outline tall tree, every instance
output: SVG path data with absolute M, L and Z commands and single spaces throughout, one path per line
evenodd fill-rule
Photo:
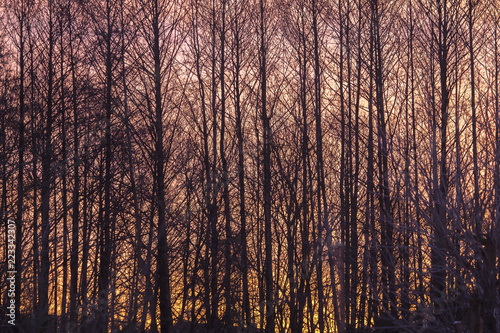
M 248 266 L 247 241 L 247 215 L 245 189 L 245 163 L 244 148 L 243 117 L 241 96 L 242 94 L 241 81 L 242 61 L 243 49 L 242 44 L 244 29 L 246 21 L 245 12 L 246 6 L 242 3 L 235 3 L 233 7 L 235 11 L 234 18 L 234 22 L 232 26 L 233 43 L 232 47 L 233 53 L 232 57 L 233 61 L 234 75 L 234 105 L 236 116 L 236 131 L 238 150 L 238 176 L 239 198 L 240 230 L 241 254 L 242 286 L 242 316 L 246 325 L 250 326 L 252 319 L 250 311 Z
M 321 333 L 325 331 L 325 320 L 324 316 L 325 310 L 323 278 L 323 264 L 322 260 L 324 244 L 323 236 L 324 225 L 327 208 L 326 197 L 324 165 L 323 160 L 323 140 L 322 117 L 322 66 L 320 60 L 321 44 L 319 29 L 318 17 L 320 17 L 320 10 L 317 0 L 312 0 L 312 19 L 314 58 L 314 105 L 316 152 L 316 173 L 317 185 L 316 190 L 317 212 L 317 240 L 315 244 L 316 268 L 318 295 L 318 326 Z
M 106 332 L 108 329 L 108 313 L 109 287 L 111 272 L 111 254 L 113 245 L 111 235 L 111 222 L 112 214 L 111 199 L 112 179 L 113 177 L 111 168 L 113 156 L 112 147 L 112 132 L 113 100 L 112 90 L 114 85 L 113 70 L 115 66 L 114 61 L 113 37 L 115 28 L 115 20 L 113 8 L 115 3 L 110 0 L 106 0 L 105 7 L 104 26 L 101 31 L 104 48 L 103 52 L 104 60 L 105 81 L 103 94 L 104 100 L 104 162 L 105 164 L 103 188 L 104 192 L 104 204 L 102 218 L 99 222 L 101 231 L 100 238 L 99 255 L 100 259 L 98 285 L 99 297 L 99 318 L 100 332 Z
M 438 66 L 439 88 L 439 114 L 436 114 L 435 85 L 432 78 L 431 86 L 433 87 L 432 97 L 433 131 L 436 131 L 439 124 L 440 136 L 440 143 L 436 142 L 433 149 L 434 195 L 433 199 L 434 209 L 432 219 L 432 225 L 434 236 L 434 243 L 431 250 L 431 294 L 432 300 L 435 305 L 435 311 L 439 316 L 443 308 L 443 297 L 445 297 L 446 263 L 446 254 L 447 205 L 449 180 L 447 145 L 448 140 L 447 131 L 449 115 L 450 94 L 451 84 L 449 74 L 450 57 L 452 53 L 452 46 L 457 34 L 456 26 L 458 18 L 457 11 L 453 9 L 453 3 L 443 1 L 435 4 L 431 9 L 433 15 L 431 25 L 432 38 L 431 43 L 431 63 L 437 62 Z M 440 148 L 440 158 L 438 163 L 437 154 L 437 147 L 438 143 Z M 439 123 L 437 121 L 439 116 Z
M 68 23 L 70 68 L 71 78 L 71 106 L 73 113 L 73 166 L 74 180 L 72 196 L 72 217 L 71 240 L 70 271 L 70 292 L 69 319 L 71 323 L 76 323 L 77 319 L 77 312 L 76 314 L 78 295 L 78 263 L 79 251 L 80 202 L 80 152 L 79 154 L 80 146 L 79 129 L 80 121 L 78 103 L 78 86 L 76 69 L 75 38 L 74 33 L 75 17 L 73 9 L 73 4 L 69 3 L 67 14 Z
M 53 17 L 54 13 L 54 5 L 52 0 L 48 3 L 48 49 L 47 88 L 47 93 L 46 97 L 47 101 L 45 116 L 45 127 L 43 140 L 42 167 L 41 202 L 41 247 L 40 278 L 38 288 L 38 292 L 39 298 L 37 308 L 37 314 L 38 324 L 41 331 L 46 330 L 48 325 L 48 318 L 49 304 L 48 300 L 49 292 L 49 281 L 50 265 L 49 252 L 50 216 L 50 201 L 53 178 L 52 163 L 53 157 L 52 136 L 54 116 L 54 95 L 54 46 L 55 42 Z
M 26 150 L 25 135 L 25 48 L 26 39 L 25 33 L 28 10 L 26 1 L 21 1 L 19 11 L 16 16 L 19 24 L 19 39 L 18 43 L 19 47 L 19 121 L 19 131 L 18 135 L 19 141 L 18 166 L 17 189 L 17 200 L 16 229 L 16 244 L 15 259 L 16 267 L 15 280 L 16 290 L 14 299 L 16 305 L 16 318 L 19 318 L 20 313 L 19 311 L 21 303 L 21 278 L 22 268 L 20 264 L 22 261 L 22 241 L 23 225 L 24 193 L 25 148 Z
M 263 188 L 264 216 L 265 254 L 264 273 L 266 296 L 266 303 L 265 307 L 266 319 L 265 331 L 269 333 L 274 332 L 275 328 L 274 294 L 272 241 L 271 188 L 271 151 L 272 147 L 271 136 L 271 127 L 270 123 L 271 117 L 268 113 L 267 98 L 267 51 L 268 47 L 267 42 L 267 4 L 265 0 L 260 0 L 259 4 L 260 8 L 259 21 L 259 65 L 260 101 L 260 113 L 262 122 L 263 162 Z

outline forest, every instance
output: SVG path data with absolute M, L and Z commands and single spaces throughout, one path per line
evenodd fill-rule
M 192 332 L 413 332 L 500 333 L 500 2 L 493 0 L 0 0 L 0 332 Z

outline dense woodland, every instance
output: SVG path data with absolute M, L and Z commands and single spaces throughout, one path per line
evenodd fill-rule
M 500 1 L 482 0 L 0 0 L 0 212 L 2 221 L 0 247 L 0 330 L 9 328 L 7 266 L 8 220 L 15 220 L 16 328 L 25 332 L 395 332 L 500 332 L 500 81 Z

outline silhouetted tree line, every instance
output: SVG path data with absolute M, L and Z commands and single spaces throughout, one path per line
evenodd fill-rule
M 0 0 L 0 212 L 3 226 L 0 241 L 0 330 L 40 332 L 500 332 L 500 105 L 499 76 L 500 4 L 495 0 L 91 0 Z M 15 297 L 8 296 L 8 220 L 15 221 Z M 11 300 L 15 301 L 15 328 L 8 322 Z

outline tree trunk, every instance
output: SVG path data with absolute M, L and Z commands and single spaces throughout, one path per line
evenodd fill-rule
M 105 165 L 104 186 L 104 207 L 103 216 L 99 226 L 101 230 L 100 257 L 98 285 L 99 303 L 99 331 L 103 333 L 108 331 L 108 310 L 109 286 L 111 271 L 111 254 L 113 246 L 110 233 L 111 223 L 111 198 L 112 176 L 111 163 L 112 165 L 112 140 L 111 136 L 112 126 L 112 103 L 113 74 L 114 60 L 113 62 L 112 39 L 113 29 L 111 13 L 111 0 L 106 0 L 106 19 L 107 29 L 104 36 L 105 50 L 105 116 L 104 161 Z
M 160 324 L 162 333 L 169 333 L 173 325 L 170 288 L 169 253 L 170 253 L 167 241 L 166 209 L 165 198 L 165 177 L 164 173 L 165 163 L 163 139 L 164 139 L 163 128 L 163 116 L 161 74 L 160 49 L 159 13 L 158 2 L 155 0 L 153 3 L 153 44 L 155 96 L 155 134 L 156 139 L 155 146 L 155 156 L 156 184 L 157 192 L 156 203 L 158 207 L 158 247 L 157 251 L 158 269 L 158 278 L 160 309 Z
M 267 112 L 267 51 L 266 40 L 267 36 L 265 27 L 266 23 L 266 7 L 265 0 L 260 0 L 260 49 L 259 53 L 261 100 L 261 115 L 263 130 L 263 190 L 264 212 L 264 220 L 265 256 L 264 269 L 265 273 L 264 280 L 265 280 L 266 300 L 265 310 L 266 316 L 266 321 L 265 332 L 270 333 L 275 331 L 274 295 L 273 286 L 273 268 L 272 247 L 271 194 L 271 135 L 270 118 Z
M 16 225 L 15 248 L 15 269 L 9 271 L 15 271 L 15 294 L 14 298 L 15 304 L 15 316 L 18 322 L 20 318 L 21 296 L 21 277 L 22 269 L 21 265 L 22 259 L 22 243 L 24 199 L 24 174 L 25 164 L 24 160 L 25 148 L 25 53 L 25 34 L 24 34 L 26 15 L 25 2 L 22 0 L 20 17 L 18 18 L 19 22 L 19 72 L 20 76 L 19 81 L 19 145 L 18 158 L 19 158 L 17 186 L 17 212 L 15 224 Z
M 242 293 L 243 315 L 244 321 L 247 326 L 250 326 L 252 319 L 250 311 L 248 272 L 247 239 L 247 214 L 245 202 L 245 183 L 244 146 L 241 103 L 240 73 L 241 69 L 241 53 L 242 51 L 240 41 L 241 38 L 239 20 L 237 15 L 234 20 L 234 42 L 235 44 L 233 48 L 235 55 L 234 71 L 235 81 L 234 87 L 236 120 L 236 134 L 238 143 L 238 173 L 239 195 L 239 205 L 241 225 L 240 228 L 241 255 L 242 279 Z
M 225 296 L 225 305 L 226 307 L 224 317 L 225 325 L 232 326 L 233 319 L 231 289 L 231 257 L 232 239 L 231 220 L 228 173 L 228 166 L 225 148 L 226 114 L 226 106 L 225 65 L 226 21 L 226 1 L 222 0 L 222 26 L 220 34 L 221 44 L 221 64 L 220 73 L 221 115 L 220 144 L 220 152 L 222 164 L 222 180 L 224 207 L 225 229 L 226 236 L 224 253 L 225 255 L 225 269 L 223 285 Z
M 49 45 L 48 56 L 48 83 L 47 106 L 44 141 L 44 149 L 42 157 L 41 215 L 42 213 L 41 232 L 42 237 L 41 242 L 41 268 L 38 295 L 39 293 L 39 299 L 37 312 L 38 326 L 41 332 L 46 331 L 48 324 L 48 314 L 49 306 L 48 302 L 49 290 L 49 276 L 50 266 L 49 251 L 50 219 L 50 199 L 52 183 L 52 170 L 51 166 L 52 158 L 53 105 L 53 93 L 54 71 L 53 58 L 54 46 L 53 23 L 53 6 L 52 1 L 49 1 L 49 32 L 48 41 Z
M 70 3 L 68 10 L 69 42 L 70 54 L 72 89 L 72 100 L 71 100 L 73 112 L 73 132 L 74 148 L 73 146 L 74 181 L 72 199 L 72 230 L 70 268 L 71 279 L 70 282 L 70 304 L 69 309 L 70 315 L 69 319 L 71 323 L 77 324 L 77 316 L 76 309 L 78 298 L 78 285 L 79 239 L 80 200 L 80 179 L 79 168 L 80 164 L 79 145 L 79 115 L 77 95 L 76 62 L 74 51 L 73 34 L 73 19 L 71 11 L 72 7 Z
M 67 172 L 68 167 L 67 158 L 67 146 L 66 101 L 65 80 L 64 43 L 63 36 L 64 38 L 63 16 L 61 12 L 61 17 L 59 18 L 60 38 L 60 76 L 61 74 L 60 83 L 61 123 L 62 173 L 61 177 L 62 185 L 62 199 L 63 239 L 63 264 L 61 314 L 61 327 L 65 327 L 66 322 L 68 277 L 68 239 L 69 235 L 68 228 L 68 195 Z M 60 9 L 63 11 L 64 7 Z

